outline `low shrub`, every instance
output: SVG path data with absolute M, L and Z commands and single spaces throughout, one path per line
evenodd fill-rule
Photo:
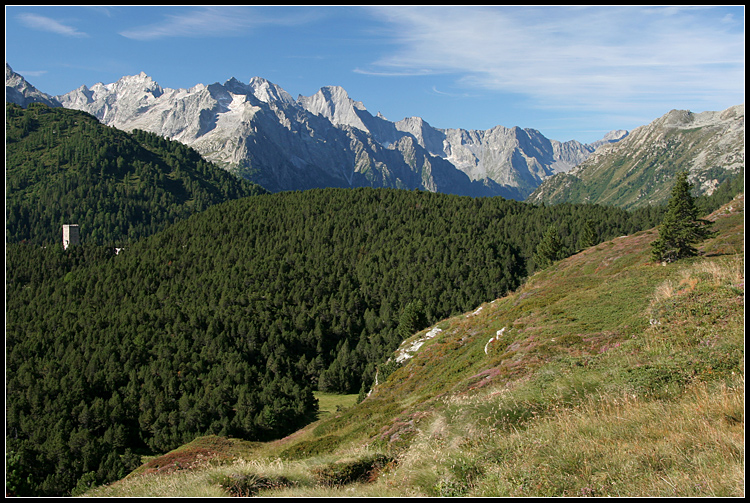
M 329 486 L 342 485 L 349 484 L 355 482 L 371 482 L 375 480 L 378 474 L 390 464 L 394 462 L 393 458 L 382 454 L 374 454 L 356 460 L 336 462 L 327 464 L 315 468 L 311 471 L 321 484 Z
M 252 474 L 230 474 L 232 475 L 223 476 L 219 482 L 219 485 L 228 492 L 230 496 L 241 497 L 247 497 L 256 495 L 261 490 L 289 487 L 293 485 L 287 478 L 282 476 L 274 477 L 265 477 Z

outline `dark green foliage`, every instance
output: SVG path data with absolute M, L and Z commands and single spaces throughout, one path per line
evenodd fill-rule
M 223 477 L 219 480 L 218 484 L 228 492 L 230 496 L 237 497 L 250 497 L 255 495 L 262 490 L 268 490 L 288 487 L 294 485 L 290 480 L 283 476 L 275 477 L 266 477 L 253 474 L 232 474 Z
M 400 363 L 395 360 L 390 360 L 378 366 L 378 378 L 379 382 L 383 382 L 394 372 L 400 367 Z
M 427 326 L 427 322 L 422 301 L 418 299 L 406 305 L 400 317 L 396 332 L 400 339 L 405 339 Z
M 317 439 L 299 442 L 281 452 L 280 456 L 284 459 L 302 459 L 332 452 L 342 441 L 341 437 L 333 435 L 328 435 Z
M 555 262 L 567 256 L 564 247 L 562 240 L 555 225 L 550 225 L 539 244 L 537 246 L 534 255 L 534 259 L 536 266 L 540 269 L 546 268 Z
M 710 196 L 702 195 L 695 199 L 695 203 L 698 215 L 707 215 L 733 199 L 738 194 L 744 192 L 744 168 L 741 168 L 737 174 L 732 177 L 728 178 L 722 182 Z
M 584 249 L 598 244 L 598 238 L 597 233 L 595 227 L 595 222 L 592 220 L 586 220 L 581 232 L 578 242 L 578 249 Z
M 655 261 L 673 262 L 679 259 L 697 255 L 697 250 L 692 245 L 700 242 L 712 235 L 710 228 L 711 222 L 707 220 L 698 218 L 698 211 L 691 193 L 691 185 L 687 180 L 688 172 L 680 172 L 672 191 L 665 216 L 659 229 L 659 238 L 652 243 L 652 256 Z
M 444 497 L 457 497 L 464 496 L 471 488 L 474 484 L 483 474 L 483 469 L 480 463 L 475 460 L 464 457 L 459 457 L 453 460 L 448 470 L 449 476 L 440 480 L 433 489 L 437 496 Z
M 167 140 L 155 134 L 136 130 L 130 134 L 102 125 L 91 115 L 84 112 L 33 104 L 25 110 L 14 104 L 6 104 L 6 239 L 10 242 L 26 241 L 41 245 L 61 242 L 62 223 L 76 223 L 80 225 L 82 242 L 120 244 L 148 235 L 217 203 L 266 192 L 262 189 L 203 160 L 196 151 L 180 143 Z
M 735 373 L 741 373 L 744 359 L 744 354 L 741 348 L 727 346 L 720 348 L 709 347 L 702 345 L 691 355 L 685 354 L 671 355 L 669 361 L 657 360 L 651 363 L 623 370 L 623 374 L 627 383 L 633 391 L 649 396 L 657 397 L 668 394 L 671 389 L 679 388 L 690 382 L 708 375 L 716 379 L 727 378 Z

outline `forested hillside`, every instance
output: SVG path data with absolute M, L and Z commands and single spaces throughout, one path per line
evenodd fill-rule
M 251 442 L 208 434 L 163 455 L 147 459 L 124 479 L 95 489 L 82 483 L 75 492 L 92 497 L 436 497 L 440 496 L 509 497 L 743 497 L 745 492 L 744 295 L 744 194 L 707 217 L 716 234 L 698 245 L 699 255 L 663 265 L 651 259 L 652 243 L 661 235 L 661 227 L 605 241 L 533 274 L 516 290 L 412 334 L 391 356 L 396 363 L 387 377 L 382 371 L 368 396 L 355 406 L 351 395 L 316 394 L 326 414 L 296 433 L 271 442 Z
M 629 213 L 619 209 L 585 205 L 535 206 L 499 198 L 476 199 L 423 192 L 380 189 L 329 189 L 256 196 L 216 205 L 147 238 L 134 241 L 117 256 L 108 247 L 89 243 L 63 251 L 62 247 L 9 243 L 7 250 L 7 442 L 19 491 L 29 494 L 66 494 L 84 476 L 99 483 L 119 478 L 137 463 L 136 452 L 164 452 L 205 433 L 264 440 L 288 434 L 309 421 L 316 408 L 313 389 L 354 393 L 371 383 L 377 366 L 407 336 L 430 323 L 497 297 L 516 287 L 534 266 L 532 252 L 551 223 L 559 229 L 567 255 L 575 251 L 583 227 L 595 227 L 597 241 L 655 225 L 660 210 Z
M 60 242 L 62 223 L 79 223 L 82 242 L 122 244 L 129 240 L 152 234 L 168 225 L 219 202 L 266 192 L 262 188 L 232 175 L 203 159 L 197 152 L 186 146 L 143 131 L 128 133 L 103 125 L 88 113 L 32 103 L 26 110 L 10 102 L 6 106 L 6 240 L 12 242 L 27 241 L 37 244 Z

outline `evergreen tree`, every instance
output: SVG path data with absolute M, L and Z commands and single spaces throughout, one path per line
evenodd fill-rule
M 549 226 L 541 241 L 537 246 L 534 255 L 534 260 L 537 268 L 542 269 L 547 267 L 556 261 L 564 258 L 565 254 L 562 240 L 555 224 Z
M 593 246 L 597 244 L 597 233 L 594 226 L 595 224 L 593 220 L 586 220 L 580 236 L 578 242 L 578 248 L 582 250 L 583 249 Z
M 426 326 L 427 324 L 426 318 L 424 312 L 424 306 L 421 300 L 416 300 L 407 304 L 399 319 L 399 324 L 396 330 L 398 335 L 402 340 L 409 337 Z
M 679 259 L 696 255 L 698 251 L 692 245 L 700 242 L 713 234 L 710 228 L 711 222 L 697 217 L 698 212 L 695 203 L 695 199 L 691 193 L 691 186 L 687 179 L 688 173 L 682 172 L 677 174 L 677 179 L 672 191 L 665 216 L 659 229 L 659 238 L 652 243 L 652 258 L 659 262 L 673 262 Z

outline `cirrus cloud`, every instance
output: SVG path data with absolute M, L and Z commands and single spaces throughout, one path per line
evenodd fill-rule
M 397 49 L 357 72 L 384 75 L 402 73 L 432 73 L 455 74 L 457 82 L 464 86 L 531 96 L 540 107 L 583 107 L 598 109 L 646 104 L 667 97 L 703 103 L 720 96 L 736 95 L 738 102 L 744 101 L 744 22 L 738 22 L 732 16 L 711 9 L 626 7 L 477 7 L 392 7 L 371 9 L 387 26 Z
M 88 37 L 88 35 L 71 26 L 62 23 L 51 18 L 30 13 L 22 13 L 17 16 L 17 19 L 25 26 L 36 30 L 49 32 L 70 37 Z
M 144 26 L 123 30 L 118 33 L 127 38 L 144 41 L 176 37 L 220 37 L 244 35 L 247 31 L 259 26 L 268 24 L 285 25 L 293 25 L 307 22 L 318 15 L 310 11 L 301 11 L 294 14 L 277 17 L 262 14 L 255 9 L 242 7 L 233 8 L 225 7 L 215 8 L 211 6 L 172 14 L 167 14 L 162 21 Z

